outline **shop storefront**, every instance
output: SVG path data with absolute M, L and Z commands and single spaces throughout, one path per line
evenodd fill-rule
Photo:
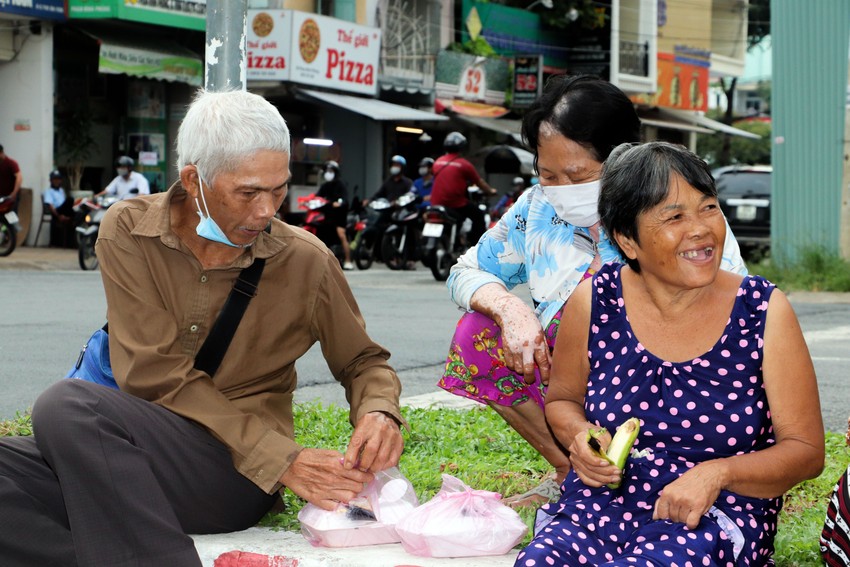
M 171 152 L 179 123 L 195 90 L 203 85 L 203 49 L 205 34 L 205 1 L 170 2 L 170 8 L 157 8 L 115 0 L 70 0 L 68 4 L 69 22 L 56 31 L 55 53 L 56 91 L 57 157 L 58 164 L 81 190 L 99 191 L 115 176 L 114 163 L 119 155 L 128 155 L 136 161 L 136 169 L 148 178 L 152 191 L 164 191 L 177 177 Z M 76 151 L 82 142 L 86 151 Z M 74 144 L 73 135 L 81 136 Z
M 53 47 L 53 26 L 65 20 L 63 0 L 40 0 L 33 2 L 0 2 L 0 84 L 2 88 L 2 104 L 0 108 L 0 142 L 8 155 L 19 163 L 23 179 L 23 189 L 18 210 L 22 230 L 19 234 L 19 242 L 34 241 L 34 230 L 29 230 L 36 222 L 41 210 L 39 205 L 41 190 L 48 185 L 48 174 L 53 165 L 53 80 L 52 69 Z

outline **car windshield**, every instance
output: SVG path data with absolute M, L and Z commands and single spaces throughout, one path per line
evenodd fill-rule
M 721 175 L 717 181 L 717 187 L 718 193 L 728 196 L 731 195 L 769 196 L 771 188 L 770 183 L 770 172 L 752 172 L 738 171 Z

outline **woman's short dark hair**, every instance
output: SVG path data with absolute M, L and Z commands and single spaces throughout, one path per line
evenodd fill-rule
M 522 129 L 523 140 L 536 154 L 541 126 L 545 123 L 552 126 L 558 133 L 592 151 L 597 161 L 604 162 L 615 147 L 623 143 L 640 141 L 640 121 L 632 103 L 618 87 L 598 77 L 589 75 L 555 75 L 548 80 L 541 96 L 533 102 L 523 118 Z
M 678 174 L 687 183 L 706 196 L 717 197 L 717 192 L 714 179 L 707 164 L 701 158 L 680 145 L 659 141 L 640 144 L 623 144 L 613 150 L 603 166 L 600 195 L 598 209 L 602 225 L 616 245 L 615 233 L 640 243 L 637 225 L 638 216 L 661 203 L 668 197 L 671 173 Z M 641 269 L 635 260 L 626 259 L 627 264 L 637 272 Z M 617 246 L 624 259 L 623 251 Z

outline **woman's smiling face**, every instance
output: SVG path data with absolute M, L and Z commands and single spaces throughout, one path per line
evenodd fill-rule
M 544 186 L 555 186 L 579 184 L 599 179 L 601 175 L 602 162 L 597 161 L 592 151 L 585 147 L 555 131 L 552 127 L 544 123 L 540 129 L 537 151 L 537 166 L 540 184 Z
M 617 235 L 626 256 L 638 261 L 642 273 L 684 288 L 693 288 L 705 286 L 713 281 L 720 266 L 726 233 L 725 221 L 716 198 L 702 193 L 689 184 L 679 174 L 671 173 L 668 195 L 661 203 L 639 215 L 637 219 L 637 233 L 639 241 Z

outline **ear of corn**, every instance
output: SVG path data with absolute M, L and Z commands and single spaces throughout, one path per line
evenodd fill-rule
M 639 432 L 640 428 L 640 422 L 638 418 L 634 417 L 629 419 L 618 427 L 616 432 L 606 450 L 601 447 L 598 441 L 599 437 L 606 432 L 606 428 L 592 429 L 588 431 L 587 441 L 591 448 L 596 454 L 605 459 L 622 471 Z M 607 484 L 609 488 L 614 489 L 620 487 L 620 482 Z

